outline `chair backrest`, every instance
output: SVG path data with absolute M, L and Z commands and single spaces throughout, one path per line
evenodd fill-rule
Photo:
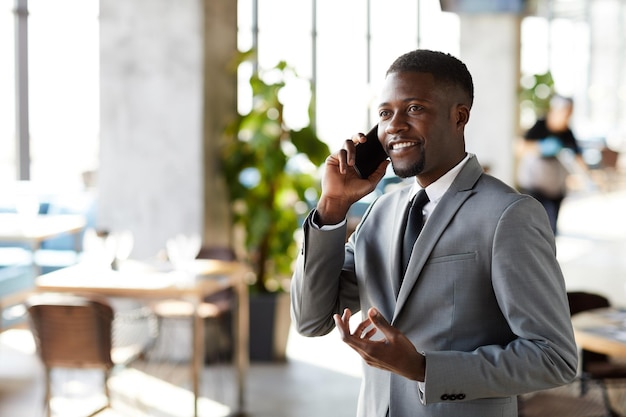
M 610 302 L 607 298 L 600 294 L 581 291 L 573 291 L 567 293 L 570 310 L 571 315 L 594 309 L 610 307 Z M 585 372 L 591 363 L 606 363 L 610 360 L 607 355 L 582 349 L 580 358 L 581 364 L 581 369 Z
M 198 259 L 214 259 L 228 261 L 235 261 L 237 258 L 235 251 L 231 247 L 215 246 L 202 246 L 199 251 L 196 257 Z
M 31 323 L 31 327 L 39 355 L 46 367 L 93 368 L 109 369 L 114 365 L 111 356 L 112 341 L 111 332 L 114 315 L 112 307 L 104 300 L 80 296 L 55 294 L 44 294 L 31 297 L 27 302 L 27 306 Z
M 580 291 L 575 291 L 573 292 L 568 292 L 567 294 L 570 310 L 570 314 L 573 315 L 585 311 L 593 309 L 610 307 L 610 303 L 607 298 L 599 294 Z

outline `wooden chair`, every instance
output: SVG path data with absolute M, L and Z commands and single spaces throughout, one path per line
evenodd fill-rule
M 65 294 L 40 294 L 29 298 L 26 303 L 32 331 L 37 347 L 37 352 L 45 368 L 45 394 L 44 405 L 47 410 L 47 416 L 51 416 L 51 373 L 53 368 L 94 369 L 102 369 L 104 373 L 104 387 L 107 404 L 90 414 L 92 416 L 111 406 L 108 382 L 113 367 L 118 364 L 127 364 L 142 353 L 140 344 L 134 347 L 124 346 L 118 350 L 113 347 L 112 326 L 115 315 L 113 309 L 105 299 Z
M 218 361 L 229 356 L 232 348 L 231 317 L 236 300 L 232 289 L 226 289 L 207 297 L 195 308 L 190 302 L 179 300 L 161 300 L 151 304 L 151 308 L 158 320 L 158 333 L 161 338 L 167 331 L 163 329 L 166 321 L 171 322 L 177 327 L 177 322 L 182 321 L 190 322 L 194 314 L 199 314 L 205 323 L 205 328 L 210 325 L 211 332 L 206 335 L 209 343 L 205 343 L 205 362 Z M 196 259 L 214 259 L 228 261 L 236 261 L 236 255 L 232 249 L 223 247 L 202 246 Z
M 607 355 L 582 349 L 580 353 L 580 367 L 581 371 L 580 380 L 580 395 L 583 396 L 588 390 L 589 383 L 595 383 L 600 387 L 607 416 L 617 416 L 618 414 L 612 410 L 607 390 L 607 383 L 626 382 L 626 365 L 612 361 L 610 357 Z M 594 309 L 610 307 L 610 303 L 607 298 L 599 294 L 584 292 L 567 292 L 568 299 L 571 315 Z

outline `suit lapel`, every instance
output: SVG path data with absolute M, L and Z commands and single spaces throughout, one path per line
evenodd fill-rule
M 399 288 L 401 264 L 401 250 L 403 230 L 403 216 L 411 186 L 407 186 L 402 189 L 389 195 L 391 199 L 386 207 L 384 215 L 382 219 L 378 219 L 380 225 L 376 236 L 386 242 L 390 242 L 386 245 L 387 252 L 386 263 L 379 267 L 385 271 L 383 275 L 379 269 L 375 274 L 366 274 L 365 279 L 372 279 L 375 281 L 370 284 L 364 283 L 364 287 L 378 288 L 369 294 L 371 305 L 375 306 L 388 318 L 392 317 L 396 304 L 396 300 Z M 373 207 L 376 203 L 372 204 L 365 213 L 362 222 L 367 221 Z M 384 276 L 388 281 L 383 283 L 379 282 L 380 276 Z
M 476 158 L 472 157 L 468 161 L 450 187 L 441 199 L 425 225 L 415 244 L 415 248 L 408 265 L 407 271 L 398 294 L 395 312 L 393 317 L 394 321 L 401 311 L 420 275 L 434 247 L 450 222 L 466 200 L 473 194 L 473 187 L 483 171 Z M 400 274 L 400 261 L 396 262 L 397 273 Z

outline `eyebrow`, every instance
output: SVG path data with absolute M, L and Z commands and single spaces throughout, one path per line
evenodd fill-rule
M 431 99 L 415 97 L 409 97 L 402 100 L 403 103 L 408 103 L 413 101 L 424 102 L 432 102 L 432 100 Z M 383 107 L 388 106 L 391 104 L 388 102 L 383 102 L 378 104 L 378 107 Z

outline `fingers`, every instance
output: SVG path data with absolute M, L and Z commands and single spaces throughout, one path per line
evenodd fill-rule
M 350 309 L 345 309 L 342 315 L 336 314 L 333 317 L 344 342 L 358 353 L 367 365 L 380 369 L 390 371 L 417 381 L 424 381 L 425 365 L 424 356 L 420 354 L 410 340 L 398 330 L 391 326 L 381 313 L 375 308 L 370 308 L 367 313 L 367 318 L 363 321 L 351 332 L 349 326 L 349 321 L 352 315 Z M 374 336 L 380 331 L 383 338 Z
M 346 338 L 346 332 L 344 326 L 342 325 L 341 316 L 338 314 L 334 314 L 333 317 L 335 324 L 342 339 L 343 340 L 347 339 Z
M 358 143 L 362 143 L 367 141 L 366 135 L 362 133 L 356 133 L 358 134 L 354 134 L 350 139 L 347 139 L 347 142 L 351 142 L 355 147 Z
M 361 133 L 359 133 L 352 136 L 350 139 L 346 140 L 343 148 L 346 152 L 346 166 L 356 166 L 356 156 L 359 146 L 369 141 L 378 141 L 378 139 L 371 136 L 367 136 Z M 388 166 L 391 162 L 387 157 L 386 160 L 378 165 L 377 169 L 368 176 L 368 178 L 362 178 L 367 180 L 375 187 L 385 174 Z M 368 156 L 364 157 L 368 159 Z
M 371 323 L 369 318 L 362 322 L 355 328 L 354 332 L 350 332 L 350 321 L 352 314 L 350 310 L 346 308 L 341 316 L 338 313 L 333 316 L 336 326 L 344 342 L 350 344 L 350 339 L 359 339 L 361 338 L 368 339 L 376 332 L 376 328 L 371 328 Z
M 372 321 L 382 321 L 386 323 L 387 323 L 383 316 L 382 315 L 375 307 L 371 307 L 368 311 L 368 318 Z
M 347 167 L 353 167 L 355 163 L 356 145 L 353 139 L 347 139 L 344 143 L 343 149 L 341 151 L 345 156 L 345 161 L 346 165 L 344 167 L 343 173 Z
M 346 308 L 341 316 L 338 314 L 333 315 L 333 319 L 342 339 L 342 340 L 346 341 L 350 335 L 349 322 L 351 315 L 351 311 Z
M 369 339 L 373 334 L 374 333 L 376 333 L 376 328 L 371 326 L 373 325 L 372 324 L 369 318 L 364 321 L 363 321 L 357 326 L 352 334 L 356 337 L 358 338 L 365 339 Z M 374 332 L 368 336 L 368 334 L 373 330 Z
M 342 150 L 346 152 L 346 164 L 351 167 L 355 165 L 356 146 L 360 143 L 367 142 L 366 136 L 362 133 L 357 133 L 350 138 L 345 141 L 344 145 Z
M 386 339 L 390 339 L 392 336 L 392 334 L 395 330 L 387 321 L 383 316 L 376 308 L 373 307 L 368 310 L 368 318 L 372 325 L 383 334 Z
M 376 334 L 378 330 L 374 327 L 371 328 L 361 335 L 361 339 L 370 339 Z
M 357 350 L 361 343 L 372 340 L 378 331 L 377 327 L 372 325 L 372 321 L 369 317 L 357 325 L 353 332 L 350 329 L 350 321 L 352 314 L 349 309 L 345 309 L 342 315 L 336 314 L 333 317 L 337 328 L 343 341 Z

